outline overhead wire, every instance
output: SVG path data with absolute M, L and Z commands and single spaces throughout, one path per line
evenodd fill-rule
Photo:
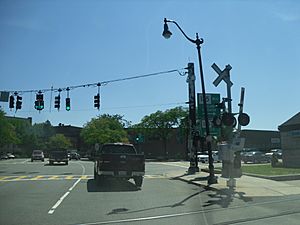
M 103 86 L 108 84 L 111 83 L 117 82 L 130 80 L 148 77 L 162 75 L 166 74 L 170 74 L 176 72 L 181 76 L 183 76 L 188 72 L 182 72 L 182 70 L 188 69 L 186 68 L 182 68 L 178 69 L 175 69 L 171 70 L 163 71 L 147 74 L 139 75 L 128 77 L 110 80 L 99 82 L 85 84 L 70 86 L 62 88 L 52 88 L 54 87 L 43 89 L 38 89 L 26 90 L 12 91 L 13 90 L 5 91 L 3 92 L 7 92 L 21 94 L 26 93 L 41 92 L 43 93 L 51 91 L 51 92 L 55 92 L 66 91 L 75 89 L 80 88 L 90 87 Z

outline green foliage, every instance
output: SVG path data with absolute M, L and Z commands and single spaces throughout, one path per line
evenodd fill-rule
M 99 116 L 96 118 L 94 118 L 84 126 L 81 132 L 81 136 L 83 139 L 85 143 L 92 145 L 96 143 L 102 144 L 112 142 L 128 142 L 127 133 L 124 129 L 129 123 L 128 121 L 124 120 L 122 116 L 118 115 L 111 115 L 106 114 Z
M 181 126 L 181 124 L 184 128 L 186 125 L 184 121 L 188 114 L 188 111 L 182 107 L 176 107 L 176 108 L 165 110 L 167 111 L 161 112 L 163 111 L 158 111 L 149 115 L 144 117 L 141 121 L 142 122 L 131 127 L 134 128 L 139 129 L 139 131 L 143 131 L 143 133 L 150 135 L 157 135 L 163 140 L 167 140 L 173 128 Z
M 49 120 L 48 120 L 43 123 L 37 123 L 32 126 L 32 133 L 34 137 L 35 141 L 35 144 L 36 148 L 43 150 L 46 150 L 47 148 L 47 144 L 49 141 L 50 137 L 52 137 L 55 133 L 54 129 L 51 124 Z
M 0 110 L 0 147 L 2 147 L 8 144 L 16 144 L 20 142 L 20 141 L 17 135 L 16 130 L 12 123 L 5 117 L 5 115 L 4 111 Z
M 157 137 L 163 140 L 165 155 L 167 154 L 167 147 L 166 145 L 167 141 L 171 134 L 173 128 L 182 126 L 184 129 L 187 127 L 185 118 L 188 116 L 188 110 L 183 108 L 184 107 L 176 107 L 176 108 L 165 110 L 167 111 L 161 112 L 163 111 L 158 111 L 149 115 L 144 117 L 139 124 L 137 124 L 131 127 L 139 131 L 140 132 L 149 137 Z
M 72 145 L 69 139 L 67 138 L 62 134 L 57 134 L 53 135 L 53 136 L 49 138 L 49 142 L 48 144 L 49 148 L 54 150 L 65 149 L 65 150 L 71 147 Z

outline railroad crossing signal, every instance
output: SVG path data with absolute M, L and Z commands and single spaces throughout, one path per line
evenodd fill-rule
M 230 78 L 229 71 L 233 68 L 228 64 L 223 71 L 214 63 L 211 67 L 220 75 L 215 79 L 216 80 L 212 83 L 217 87 L 222 80 L 224 80 L 228 86 L 229 84 L 230 88 L 233 84 L 230 80 Z

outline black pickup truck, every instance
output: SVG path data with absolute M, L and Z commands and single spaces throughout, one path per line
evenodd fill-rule
M 136 150 L 132 144 L 116 143 L 112 143 L 110 144 L 104 144 L 100 151 L 96 152 L 95 162 L 94 167 L 94 179 L 99 183 L 104 179 L 109 177 L 114 178 L 125 179 L 130 180 L 132 177 L 137 187 L 142 187 L 143 177 L 145 173 L 145 161 L 144 154 L 138 154 Z
M 64 162 L 67 166 L 68 164 L 68 158 L 67 151 L 65 150 L 57 150 L 49 152 L 49 164 L 52 165 L 55 163 L 53 162 Z

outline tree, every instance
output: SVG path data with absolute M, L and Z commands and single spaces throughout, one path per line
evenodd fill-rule
M 72 145 L 69 139 L 67 138 L 62 134 L 56 134 L 51 137 L 50 137 L 48 145 L 50 149 L 65 149 L 65 150 L 71 147 Z
M 183 120 L 184 121 L 188 114 L 188 111 L 182 107 L 176 107 L 176 108 L 165 110 L 167 111 L 161 112 L 163 111 L 158 111 L 149 115 L 144 117 L 139 124 L 132 126 L 132 128 L 135 128 L 142 132 L 146 135 L 151 137 L 155 136 L 161 139 L 163 142 L 164 155 L 167 156 L 167 141 L 169 138 L 171 134 L 172 130 L 172 128 L 178 127 L 184 124 Z
M 5 112 L 1 110 L 0 111 L 0 147 L 3 147 L 8 144 L 16 144 L 20 142 L 19 137 L 18 139 L 17 134 L 15 128 L 12 123 L 11 124 L 5 116 Z
M 118 115 L 114 115 L 104 114 L 96 118 L 92 118 L 92 120 L 86 124 L 84 126 L 80 134 L 86 144 L 92 145 L 96 143 L 102 144 L 112 142 L 128 142 L 127 132 L 123 129 L 130 124 L 129 123 L 129 122 L 123 119 L 123 116 Z

